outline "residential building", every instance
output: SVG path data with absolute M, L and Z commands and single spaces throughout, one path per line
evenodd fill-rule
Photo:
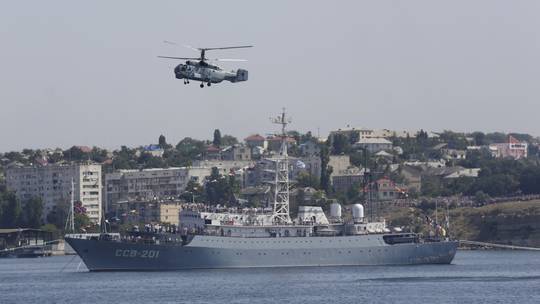
M 404 179 L 406 188 L 410 191 L 412 190 L 416 192 L 420 192 L 421 188 L 422 180 L 422 174 L 423 170 L 422 167 L 418 166 L 403 165 L 398 168 L 400 174 Z
M 423 168 L 438 168 L 445 167 L 446 163 L 442 160 L 436 160 L 430 159 L 432 160 L 422 161 L 415 160 L 413 161 L 409 161 L 402 163 L 406 166 L 418 167 Z
M 311 156 L 303 157 L 299 160 L 305 165 L 305 169 L 307 173 L 318 178 L 320 178 L 321 174 L 321 160 L 320 156 L 316 155 Z
M 365 149 L 370 153 L 374 153 L 378 152 L 382 150 L 392 150 L 393 144 L 392 146 L 392 142 L 386 139 L 382 138 L 374 138 L 367 137 L 363 138 L 360 138 L 357 143 L 354 144 L 354 147 L 358 149 Z
M 336 174 L 339 174 L 345 170 L 349 169 L 351 166 L 350 160 L 350 156 L 348 155 L 330 155 L 329 158 L 328 166 L 333 168 L 332 169 L 332 176 Z
M 493 157 L 500 158 L 510 158 L 517 159 L 526 158 L 528 155 L 528 145 L 526 142 L 522 142 L 518 140 L 509 134 L 508 138 L 508 142 L 504 143 L 498 143 L 489 145 L 489 149 Z
M 206 177 L 211 174 L 211 167 L 174 167 L 172 168 L 156 168 L 140 170 L 120 170 L 105 175 L 105 187 L 104 194 L 106 205 L 106 210 L 115 210 L 114 205 L 119 202 L 124 201 L 148 201 L 157 198 L 174 198 L 181 194 L 191 180 L 197 182 L 202 185 Z
M 271 187 L 268 183 L 267 185 L 261 185 L 257 186 L 247 187 L 241 190 L 240 194 L 240 198 L 239 200 L 242 204 L 246 204 L 250 206 L 257 207 L 265 207 L 269 206 L 272 196 Z
M 160 212 L 159 213 L 160 222 L 174 225 L 179 226 L 179 215 L 181 210 L 182 210 L 180 202 L 176 201 L 174 202 L 164 202 L 160 203 L 159 208 Z
M 349 140 L 353 142 L 357 141 L 361 138 L 372 137 L 374 132 L 372 129 L 362 128 L 358 128 L 347 126 L 346 128 L 340 129 L 333 131 L 331 131 L 329 137 L 330 143 L 333 143 L 334 141 L 335 136 L 340 135 L 342 135 L 349 139 Z
M 248 147 L 241 144 L 237 144 L 230 146 L 226 147 L 221 150 L 221 159 L 224 160 L 234 161 L 251 160 L 251 149 Z
M 451 173 L 444 176 L 444 178 L 449 179 L 463 177 L 478 177 L 479 173 L 481 169 L 479 168 L 463 168 L 459 167 L 458 169 Z
M 128 223 L 139 224 L 137 223 L 154 224 L 161 223 L 179 226 L 179 215 L 182 208 L 182 202 L 175 200 L 135 200 L 131 201 L 127 201 L 121 201 L 115 204 L 114 213 L 115 211 L 117 217 L 120 218 L 123 223 Z
M 258 134 L 254 134 L 244 139 L 245 142 L 248 147 L 252 148 L 257 147 L 261 147 L 264 149 L 268 148 L 267 147 L 267 143 L 266 139 L 262 136 Z
M 227 174 L 235 170 L 241 169 L 247 167 L 251 166 L 256 162 L 249 160 L 194 160 L 192 168 L 211 168 L 216 167 L 220 170 L 220 174 Z
M 101 165 L 89 163 L 55 164 L 28 166 L 9 166 L 6 170 L 6 184 L 8 189 L 14 191 L 19 199 L 23 201 L 27 200 L 33 197 L 38 197 L 42 199 L 44 206 L 43 219 L 59 205 L 69 203 L 71 199 L 72 183 L 73 180 L 74 191 L 73 195 L 75 201 L 80 201 L 82 205 L 86 210 L 86 214 L 93 223 L 100 223 L 102 212 L 102 196 Z
M 360 186 L 364 179 L 364 169 L 360 169 L 355 167 L 353 167 L 332 175 L 332 183 L 333 187 L 336 192 L 344 192 L 348 191 L 351 187 L 356 186 Z
M 384 177 L 379 179 L 370 185 L 372 186 L 365 190 L 369 193 L 371 190 L 372 198 L 381 201 L 391 200 L 401 198 L 407 195 L 407 190 L 402 186 L 398 185 L 388 178 Z
M 314 140 L 310 140 L 306 142 L 299 145 L 301 155 L 306 156 L 319 156 L 320 154 L 320 148 L 319 143 Z
M 466 159 L 467 150 L 463 150 L 453 149 L 443 148 L 442 150 L 441 148 L 442 156 L 444 159 L 449 161 L 454 160 L 462 160 Z
M 213 145 L 207 146 L 203 153 L 203 159 L 206 160 L 221 160 L 221 152 L 220 148 Z
M 281 136 L 272 136 L 267 139 L 268 145 L 268 149 L 272 151 L 280 151 L 281 147 L 283 141 Z M 286 139 L 287 147 L 289 148 L 297 143 L 295 139 L 291 137 L 287 137 Z

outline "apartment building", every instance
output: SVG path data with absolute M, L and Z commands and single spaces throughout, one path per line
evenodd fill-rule
M 23 202 L 33 197 L 40 197 L 44 204 L 43 220 L 45 220 L 48 213 L 52 211 L 60 203 L 69 203 L 71 198 L 72 180 L 74 184 L 74 201 L 80 201 L 86 210 L 86 214 L 93 223 L 100 223 L 102 206 L 102 196 L 101 165 L 97 164 L 86 163 L 84 164 L 52 164 L 28 166 L 21 166 L 17 165 L 9 166 L 6 170 L 6 184 L 9 190 L 14 191 L 19 199 Z
M 157 198 L 171 198 L 176 197 L 183 192 L 189 181 L 192 180 L 201 184 L 204 182 L 205 177 L 211 174 L 211 167 L 172 167 L 170 168 L 155 168 L 139 170 L 120 170 L 105 175 L 105 183 L 104 198 L 107 211 L 115 209 L 113 205 L 121 201 L 146 200 L 151 200 Z

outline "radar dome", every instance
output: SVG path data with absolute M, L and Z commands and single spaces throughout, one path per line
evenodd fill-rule
M 352 209 L 353 219 L 358 220 L 364 218 L 364 208 L 362 204 L 354 204 L 352 207 Z
M 340 204 L 336 202 L 335 202 L 330 205 L 330 216 L 333 218 L 341 218 L 342 214 L 342 209 Z

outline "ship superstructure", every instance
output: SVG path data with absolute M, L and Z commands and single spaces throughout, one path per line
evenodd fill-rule
M 284 111 L 273 122 L 281 125 L 282 143 L 280 153 L 271 159 L 275 164 L 273 187 L 273 200 L 271 208 L 211 211 L 196 206 L 182 210 L 180 214 L 180 228 L 169 232 L 135 231 L 119 237 L 107 234 L 85 238 L 66 238 L 66 240 L 81 257 L 90 271 L 121 270 L 167 270 L 205 268 L 279 267 L 310 266 L 369 265 L 398 265 L 436 263 L 451 263 L 456 252 L 458 242 L 445 239 L 425 239 L 414 233 L 404 233 L 397 229 L 388 228 L 385 221 L 368 221 L 364 214 L 364 205 L 358 204 L 351 206 L 352 217 L 346 221 L 342 216 L 340 203 L 331 203 L 329 219 L 320 206 L 299 206 L 297 218 L 291 219 L 289 211 L 289 167 L 286 138 L 286 126 L 290 121 Z

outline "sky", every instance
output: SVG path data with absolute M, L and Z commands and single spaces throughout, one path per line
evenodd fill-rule
M 254 133 L 267 134 L 278 130 L 269 120 L 285 107 L 292 118 L 291 129 L 325 136 L 331 130 L 348 126 L 405 130 L 433 130 L 522 132 L 540 136 L 540 17 L 540 1 L 461 0 L 447 1 L 391 1 L 387 0 L 357 1 L 97 1 L 44 1 L 8 1 L 3 3 L 0 15 L 0 151 L 83 145 L 114 148 L 155 143 L 161 133 L 173 145 L 186 136 L 210 140 L 214 129 L 242 138 Z M 157 55 L 180 56 L 198 56 L 182 44 L 203 47 L 253 44 L 255 48 L 214 52 L 208 57 L 248 59 L 247 62 L 221 63 L 225 69 L 249 69 L 249 81 L 234 84 L 227 82 L 202 89 L 194 82 L 187 86 L 175 78 L 172 70 L 179 61 L 159 59 Z M 180 46 L 165 44 L 164 40 L 176 41 Z

